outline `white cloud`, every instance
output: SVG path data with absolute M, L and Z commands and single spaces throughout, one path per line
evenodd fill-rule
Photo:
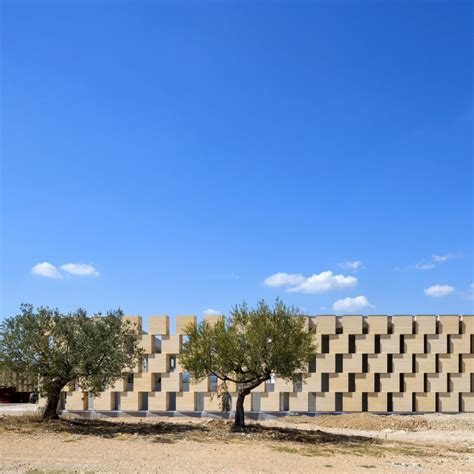
M 447 285 L 441 285 L 437 284 L 429 287 L 424 290 L 424 293 L 428 296 L 437 298 L 438 297 L 442 297 L 450 294 L 454 292 L 455 288 L 451 286 Z
M 207 316 L 216 315 L 222 315 L 222 312 L 211 308 L 209 308 L 203 311 L 203 315 Z
M 340 263 L 339 264 L 340 267 L 346 270 L 356 271 L 361 268 L 362 264 L 362 262 L 357 260 L 358 261 L 353 261 L 347 260 Z
M 375 308 L 375 306 L 369 303 L 368 299 L 364 296 L 361 295 L 354 298 L 348 297 L 341 299 L 337 300 L 333 305 L 333 311 L 346 314 L 351 313 L 358 313 Z
M 268 277 L 263 281 L 263 285 L 271 287 L 292 286 L 300 284 L 305 281 L 305 277 L 300 274 L 290 274 L 282 272 L 278 272 Z
M 79 263 L 68 263 L 60 266 L 61 269 L 66 272 L 72 275 L 77 276 L 96 276 L 100 274 L 93 266 L 89 264 Z
M 319 274 L 314 274 L 306 278 L 301 274 L 291 274 L 279 272 L 268 277 L 263 281 L 264 286 L 277 287 L 286 287 L 285 291 L 290 292 L 310 294 L 317 294 L 324 293 L 335 290 L 354 288 L 358 282 L 357 278 L 350 276 L 345 276 L 341 274 L 334 275 L 332 271 L 324 271 Z
M 48 262 L 43 262 L 37 264 L 32 267 L 32 272 L 33 274 L 45 277 L 58 279 L 62 278 L 62 275 L 58 268 L 52 264 Z
M 460 256 L 455 254 L 450 253 L 444 255 L 434 254 L 429 258 L 423 260 L 419 262 L 411 268 L 414 268 L 420 270 L 426 270 L 435 268 L 439 264 L 443 263 L 447 261 Z
M 435 268 L 436 265 L 432 263 L 419 263 L 415 265 L 415 268 L 421 270 L 425 270 Z
M 357 278 L 352 276 L 345 276 L 341 274 L 335 276 L 332 271 L 324 271 L 319 274 L 314 274 L 306 279 L 298 285 L 288 288 L 287 292 L 299 292 L 309 294 L 318 294 L 336 290 L 347 289 L 355 287 L 358 283 Z

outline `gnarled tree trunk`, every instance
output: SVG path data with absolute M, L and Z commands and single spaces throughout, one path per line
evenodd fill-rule
M 43 415 L 43 420 L 50 420 L 59 418 L 57 411 L 58 411 L 58 405 L 60 400 L 61 390 L 48 394 L 46 406 Z
M 242 388 L 238 392 L 234 421 L 234 428 L 245 428 L 245 418 L 244 405 L 245 397 L 250 394 L 253 389 L 260 385 L 264 381 L 269 379 L 269 377 L 259 379 L 247 384 Z

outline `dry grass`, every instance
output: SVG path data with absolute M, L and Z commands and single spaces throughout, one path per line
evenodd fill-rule
M 63 419 L 52 421 L 44 421 L 32 416 L 0 418 L 0 433 L 8 435 L 10 433 L 23 436 L 33 436 L 43 433 L 53 434 L 59 437 L 59 442 L 72 443 L 84 437 L 98 437 L 119 440 L 140 440 L 155 443 L 170 444 L 182 440 L 204 443 L 222 442 L 232 444 L 263 442 L 275 451 L 304 456 L 334 456 L 340 454 L 349 454 L 362 457 L 383 457 L 387 455 L 401 455 L 411 457 L 418 457 L 439 455 L 434 448 L 421 447 L 407 443 L 391 442 L 360 436 L 353 436 L 329 433 L 319 430 L 301 430 L 292 428 L 270 427 L 254 424 L 250 425 L 243 431 L 235 431 L 230 421 L 216 420 L 208 420 L 202 423 L 182 423 L 159 421 L 155 423 L 131 422 L 124 422 L 109 420 Z

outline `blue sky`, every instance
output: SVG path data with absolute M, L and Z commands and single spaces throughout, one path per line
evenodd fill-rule
M 471 2 L 178 2 L 78 2 L 47 3 L 2 2 L 2 318 L 16 313 L 20 302 L 56 306 L 65 311 L 81 306 L 93 312 L 121 306 L 127 314 L 201 314 L 208 309 L 226 312 L 236 302 L 280 297 L 312 314 L 354 312 L 386 314 L 425 313 L 473 313 L 473 309 L 472 17 Z

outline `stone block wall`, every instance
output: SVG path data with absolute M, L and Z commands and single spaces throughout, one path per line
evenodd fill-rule
M 316 353 L 309 367 L 309 373 L 303 384 L 276 379 L 260 386 L 246 400 L 246 410 L 269 412 L 403 412 L 474 412 L 474 315 L 425 315 L 329 316 L 309 316 L 307 327 L 315 330 Z M 176 334 L 170 334 L 169 316 L 152 316 L 148 318 L 148 333 L 142 332 L 142 319 L 137 316 L 128 318 L 138 325 L 141 335 L 141 344 L 147 355 L 144 365 L 96 398 L 73 390 L 65 392 L 66 410 L 129 411 L 220 411 L 219 401 L 214 393 L 215 381 L 208 379 L 195 384 L 178 364 L 177 356 L 183 343 L 185 327 L 191 322 L 196 320 L 196 316 L 176 316 Z M 236 387 L 231 393 L 233 409 L 236 401 Z M 212 325 L 217 319 L 213 315 L 207 319 Z

